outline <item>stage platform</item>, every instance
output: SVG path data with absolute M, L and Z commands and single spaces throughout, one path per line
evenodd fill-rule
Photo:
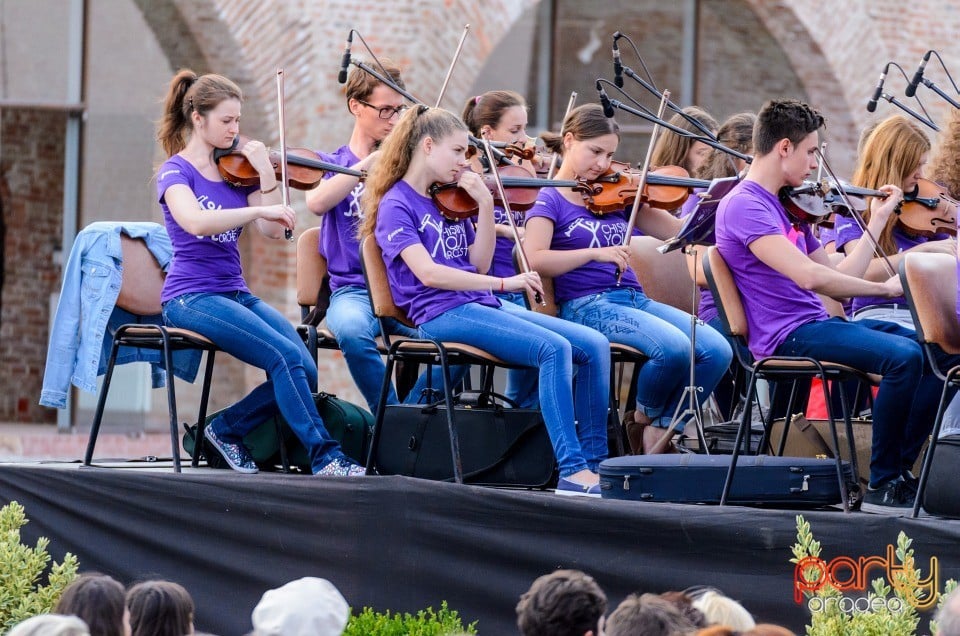
M 196 599 L 196 629 L 226 636 L 245 634 L 250 628 L 250 613 L 264 591 L 303 576 L 321 576 L 335 583 L 352 607 L 413 611 L 446 601 L 468 621 L 477 620 L 480 635 L 516 634 L 514 608 L 520 595 L 537 576 L 561 567 L 581 569 L 592 574 L 607 593 L 612 608 L 630 592 L 659 592 L 699 585 L 715 586 L 740 601 L 761 620 L 782 623 L 802 634 L 809 610 L 794 601 L 794 566 L 790 562 L 797 511 L 627 502 L 563 497 L 547 492 L 482 488 L 395 477 L 339 479 L 265 473 L 249 476 L 205 468 L 174 474 L 169 467 L 131 463 L 123 467 L 81 468 L 76 464 L 0 464 L 0 500 L 23 503 L 30 522 L 24 530 L 25 542 L 46 535 L 55 560 L 69 550 L 79 557 L 82 570 L 107 572 L 127 584 L 153 576 L 181 582 Z M 826 510 L 802 511 L 823 546 L 823 560 L 874 558 L 864 580 L 888 577 L 882 562 L 902 529 L 914 540 L 917 561 L 926 576 L 934 558 L 939 590 L 947 578 L 960 578 L 960 522 L 929 518 L 911 519 Z M 845 566 L 837 570 L 838 578 L 851 578 L 856 572 Z

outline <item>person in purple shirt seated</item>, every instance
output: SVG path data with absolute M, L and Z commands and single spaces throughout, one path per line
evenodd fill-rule
M 913 191 L 922 175 L 931 146 L 927 136 L 918 124 L 900 115 L 894 115 L 880 122 L 864 142 L 852 180 L 853 185 L 874 189 L 885 183 L 896 183 L 905 192 Z M 955 243 L 945 234 L 922 233 L 910 230 L 899 219 L 899 215 L 893 215 L 875 236 L 890 266 L 896 271 L 906 252 L 923 252 L 954 253 Z M 853 320 L 870 318 L 895 322 L 911 329 L 915 328 L 905 297 L 887 298 L 858 296 L 852 299 Z M 851 252 L 863 239 L 863 232 L 853 218 L 839 217 L 836 223 L 838 251 Z M 887 266 L 881 257 L 875 255 L 864 277 L 869 280 L 881 280 L 888 276 Z M 869 211 L 863 215 L 868 220 L 870 215 Z
M 281 198 L 273 167 L 264 144 L 251 140 L 240 150 L 260 175 L 259 186 L 233 186 L 222 179 L 213 158 L 214 150 L 230 148 L 238 134 L 242 97 L 239 88 L 227 78 L 210 74 L 198 77 L 193 71 L 182 70 L 171 80 L 157 137 L 169 159 L 159 168 L 156 189 L 174 251 L 162 292 L 163 319 L 168 325 L 198 332 L 237 359 L 266 371 L 268 379 L 205 426 L 204 436 L 235 471 L 254 474 L 258 470 L 242 441 L 245 434 L 279 411 L 309 452 L 313 473 L 328 476 L 354 476 L 366 474 L 364 468 L 349 460 L 325 428 L 309 388 L 317 383 L 317 367 L 291 323 L 281 313 L 251 293 L 244 280 L 237 242 L 245 226 L 252 223 L 267 237 L 279 239 L 296 224 L 294 209 L 278 204 Z
M 625 423 L 633 452 L 663 452 L 670 449 L 668 432 L 672 423 L 681 432 L 685 421 L 672 421 L 683 407 L 681 399 L 690 379 L 690 314 L 650 299 L 644 293 L 629 264 L 630 248 L 623 245 L 630 210 L 621 210 L 598 216 L 586 208 L 580 194 L 568 188 L 543 188 L 535 206 L 527 212 L 525 242 L 532 267 L 554 279 L 556 297 L 562 318 L 597 329 L 612 341 L 634 347 L 649 357 L 639 373 L 636 410 Z M 562 153 L 563 162 L 556 176 L 559 180 L 595 179 L 607 171 L 620 140 L 618 124 L 604 115 L 600 105 L 588 104 L 573 109 L 564 120 L 561 134 L 544 133 L 540 136 L 551 150 Z M 699 401 L 707 400 L 731 362 L 733 352 L 721 333 L 703 324 L 696 329 L 695 378 L 699 387 L 696 396 Z M 682 222 L 665 211 L 644 207 L 637 217 L 637 227 L 646 234 L 662 238 L 675 236 Z
M 422 338 L 474 345 L 507 362 L 539 369 L 539 402 L 559 466 L 558 494 L 599 496 L 598 464 L 607 456 L 606 424 L 609 384 L 609 343 L 600 333 L 574 325 L 500 301 L 492 292 L 522 291 L 543 293 L 539 276 L 535 271 L 502 277 L 487 275 L 496 245 L 492 197 L 480 175 L 467 169 L 468 132 L 465 125 L 448 111 L 419 106 L 404 115 L 381 149 L 382 157 L 368 179 L 363 202 L 365 215 L 361 236 L 374 235 L 380 246 L 395 302 L 417 326 Z M 476 229 L 469 219 L 450 221 L 442 216 L 427 193 L 432 183 L 457 182 L 479 205 Z M 576 403 L 572 386 L 576 366 Z
M 867 319 L 855 322 L 828 316 L 817 293 L 832 297 L 871 296 L 894 298 L 903 293 L 897 275 L 880 282 L 861 279 L 872 258 L 872 247 L 863 241 L 835 267 L 814 236 L 811 227 L 788 216 L 777 196 L 782 187 L 800 185 L 817 166 L 818 131 L 825 122 L 819 112 L 796 100 L 769 101 L 760 111 L 754 133 L 755 156 L 745 179 L 720 204 L 717 216 L 717 246 L 732 272 L 741 293 L 749 327 L 749 346 L 754 356 L 778 355 L 807 357 L 842 364 L 883 376 L 873 410 L 873 436 L 869 487 L 863 502 L 863 510 L 875 512 L 902 512 L 912 506 L 917 484 L 905 478 L 905 471 L 914 464 L 931 427 L 942 385 L 927 366 L 913 332 L 894 323 Z M 888 198 L 872 202 L 870 231 L 882 229 L 903 196 L 897 185 L 883 185 Z
M 380 334 L 378 321 L 373 313 L 361 267 L 357 230 L 364 216 L 360 201 L 365 184 L 355 176 L 329 172 L 317 187 L 306 193 L 307 208 L 322 218 L 319 251 L 327 260 L 331 293 L 326 321 L 342 352 L 352 377 L 372 412 L 376 409 L 386 368 L 375 340 Z M 349 142 L 330 154 L 317 153 L 320 158 L 331 163 L 361 171 L 369 171 L 380 157 L 379 146 L 395 125 L 406 106 L 402 95 L 362 69 L 356 67 L 350 75 L 345 88 L 347 107 L 355 121 Z M 422 375 L 407 397 L 416 402 L 428 383 L 435 388 L 441 386 L 442 379 L 436 369 L 431 378 Z M 401 89 L 405 88 L 399 68 L 388 60 L 382 60 L 384 72 Z M 390 319 L 393 334 L 416 338 L 416 332 Z M 386 404 L 398 404 L 397 390 L 391 384 Z M 467 369 L 457 367 L 453 380 L 458 383 Z
M 494 90 L 468 99 L 462 112 L 462 119 L 472 134 L 478 138 L 486 137 L 490 141 L 525 147 L 528 142 L 526 127 L 528 122 L 527 105 L 522 96 L 512 91 Z M 494 208 L 496 247 L 489 272 L 492 276 L 506 278 L 516 273 L 513 260 L 514 236 L 503 207 L 495 204 Z M 537 408 L 537 371 L 530 369 L 510 369 L 507 373 L 507 380 L 504 394 L 520 406 L 526 408 Z M 500 300 L 525 307 L 524 295 L 520 292 L 494 292 Z M 521 239 L 523 235 L 524 212 L 512 209 L 514 222 Z M 486 172 L 490 169 L 483 154 L 479 153 L 474 160 L 473 169 Z M 524 161 L 521 165 L 530 166 L 532 178 L 535 169 Z

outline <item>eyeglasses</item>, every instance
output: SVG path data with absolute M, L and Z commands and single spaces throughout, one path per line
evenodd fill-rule
M 387 106 L 380 107 L 369 103 L 363 100 L 357 99 L 358 102 L 377 111 L 380 119 L 387 120 L 391 119 L 395 115 L 399 116 L 408 108 L 405 104 L 397 107 Z

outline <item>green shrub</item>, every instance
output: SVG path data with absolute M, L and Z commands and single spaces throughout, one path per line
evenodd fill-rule
M 464 634 L 477 634 L 476 621 L 464 627 L 457 611 L 449 610 L 445 600 L 437 613 L 431 607 L 420 611 L 415 615 L 386 612 L 378 613 L 366 606 L 360 614 L 351 616 L 343 636 L 450 636 Z
M 60 597 L 63 589 L 77 577 L 78 559 L 72 554 L 67 552 L 62 563 L 53 563 L 47 578 L 47 586 L 37 584 L 52 559 L 46 550 L 50 540 L 41 536 L 33 548 L 20 544 L 20 529 L 28 522 L 22 505 L 14 501 L 0 509 L 0 632 L 4 633 L 17 623 L 36 615 L 50 612 Z

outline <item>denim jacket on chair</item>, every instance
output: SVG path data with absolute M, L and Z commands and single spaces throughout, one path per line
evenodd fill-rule
M 119 295 L 122 273 L 121 232 L 132 238 L 142 239 L 165 271 L 172 256 L 172 246 L 164 226 L 150 222 L 95 222 L 84 228 L 77 236 L 64 269 L 63 283 L 50 335 L 42 389 L 39 404 L 50 407 L 66 408 L 70 382 L 81 389 L 93 393 L 97 391 L 96 378 L 105 372 L 112 343 L 112 335 L 119 325 L 139 321 L 137 317 L 115 306 Z M 139 361 L 151 362 L 154 388 L 164 386 L 166 375 L 160 364 L 160 352 L 123 347 L 118 354 L 117 364 Z M 201 356 L 200 351 L 180 351 L 174 353 L 174 374 L 190 383 L 195 379 Z M 142 321 L 162 325 L 162 316 L 145 317 Z

